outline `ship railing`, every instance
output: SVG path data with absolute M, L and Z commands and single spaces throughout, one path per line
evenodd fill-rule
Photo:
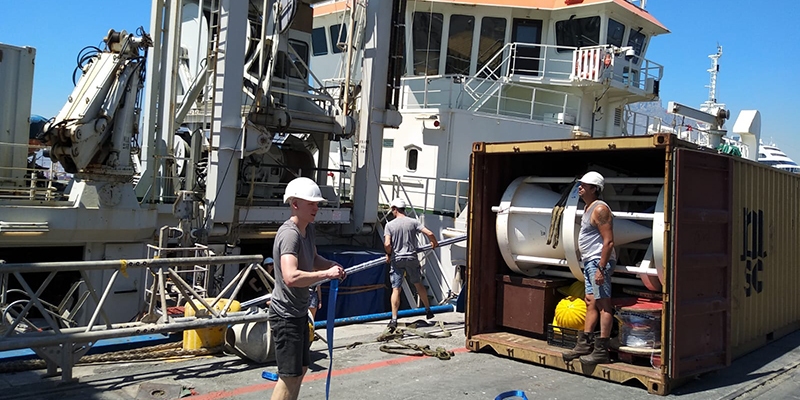
M 468 197 L 469 181 L 464 179 L 442 178 L 408 175 L 395 175 L 390 178 L 381 178 L 382 185 L 388 186 L 390 195 L 389 199 L 400 197 L 405 199 L 410 204 L 415 204 L 414 208 L 420 210 L 424 213 L 431 213 L 456 217 L 466 208 Z
M 22 162 L 0 165 L 0 200 L 19 201 L 53 202 L 68 201 L 68 196 L 64 191 L 72 176 L 64 171 L 60 164 L 52 161 L 48 157 L 44 156 L 43 151 L 48 146 L 0 142 L 0 148 L 4 148 L 9 154 L 13 153 Z M 24 157 L 27 151 L 27 159 Z
M 473 99 L 478 100 L 478 94 L 486 92 L 492 83 L 485 80 L 527 82 L 557 85 L 572 85 L 576 83 L 601 83 L 608 79 L 627 87 L 632 87 L 650 94 L 658 93 L 657 84 L 663 78 L 663 66 L 645 58 L 633 55 L 626 55 L 626 49 L 610 45 L 578 47 L 522 43 L 513 42 L 507 44 L 479 69 L 475 75 L 466 81 L 465 90 Z
M 622 112 L 623 113 L 622 134 L 625 136 L 639 136 L 665 132 L 666 127 L 664 125 L 663 120 L 659 117 L 654 116 L 639 112 L 633 111 L 625 107 Z
M 501 83 L 497 81 L 485 80 L 492 85 L 481 85 L 482 89 L 487 87 L 487 91 L 482 93 L 475 92 L 480 98 L 465 108 L 470 111 L 489 114 L 574 125 L 578 124 L 579 110 L 581 98 L 574 94 L 568 92 L 515 83 Z
M 262 309 L 239 311 L 231 310 L 232 302 L 223 299 L 235 299 L 251 272 L 263 280 L 270 280 L 269 275 L 260 264 L 263 257 L 259 255 L 239 255 L 234 256 L 184 257 L 29 263 L 5 263 L 0 259 L 0 276 L 2 321 L 0 321 L 0 351 L 14 350 L 30 348 L 46 361 L 48 370 L 53 375 L 59 367 L 64 381 L 72 380 L 72 367 L 98 340 L 152 334 L 159 334 L 253 322 L 265 321 L 268 313 Z M 110 295 L 117 287 L 114 283 L 132 282 L 137 292 L 144 293 L 144 274 L 153 274 L 153 280 L 150 289 L 148 307 L 139 321 L 118 323 L 121 317 L 110 313 Z M 202 266 L 210 275 L 217 266 L 242 264 L 246 265 L 227 286 L 212 298 L 196 290 L 196 282 L 186 282 L 186 272 Z M 59 272 L 76 271 L 81 275 L 78 281 L 79 300 L 71 306 L 63 301 L 57 305 L 41 300 L 49 284 L 55 280 Z M 169 314 L 173 306 L 192 307 L 195 316 L 177 316 Z M 10 276 L 14 276 L 22 290 L 10 288 Z M 90 276 L 111 276 L 101 280 L 105 286 L 94 286 L 98 281 Z M 181 249 L 185 251 L 205 253 L 206 249 L 200 247 Z M 29 278 L 31 273 L 48 274 L 43 280 Z M 178 298 L 186 303 L 177 303 Z
M 623 111 L 623 135 L 628 136 L 637 136 L 664 133 L 670 133 L 675 135 L 682 140 L 688 141 L 704 147 L 712 147 L 712 142 L 703 122 L 687 117 L 674 117 L 671 122 L 666 122 L 662 118 L 630 110 L 626 107 Z M 721 138 L 722 144 L 738 149 L 743 158 L 748 158 L 750 150 L 748 145 L 737 139 L 724 136 Z
M 619 83 L 626 87 L 632 87 L 649 94 L 658 94 L 658 84 L 663 76 L 663 66 L 645 58 L 633 55 L 626 55 L 627 49 L 609 45 L 583 47 L 573 50 L 571 81 L 600 83 L 606 80 Z
M 487 78 L 471 78 L 475 87 L 471 95 L 467 94 L 464 75 L 438 75 L 423 77 L 403 77 L 403 90 L 401 100 L 401 109 L 408 111 L 431 109 L 458 109 L 485 114 L 571 124 L 576 124 L 579 113 L 580 97 L 569 92 L 532 86 L 520 83 L 500 81 Z
M 512 42 L 507 44 L 501 49 L 478 70 L 472 79 L 468 80 L 465 86 L 469 93 L 475 92 L 480 93 L 485 91 L 486 80 L 510 80 L 526 82 L 540 82 L 554 84 L 570 84 L 573 67 L 572 55 L 577 48 L 568 46 L 547 45 Z

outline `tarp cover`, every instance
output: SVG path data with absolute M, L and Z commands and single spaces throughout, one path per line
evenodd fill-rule
M 385 299 L 389 264 L 384 264 L 354 274 L 346 277 L 344 281 L 340 282 L 335 317 L 339 318 L 388 312 L 388 303 Z M 328 259 L 339 262 L 345 269 L 353 266 L 385 256 L 385 252 L 356 247 L 344 246 L 318 246 L 317 250 L 320 255 Z M 322 306 L 317 312 L 317 321 L 327 314 L 328 284 L 322 284 Z

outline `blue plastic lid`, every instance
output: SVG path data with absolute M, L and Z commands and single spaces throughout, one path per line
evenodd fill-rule
M 272 373 L 268 371 L 263 371 L 262 374 L 262 378 L 274 381 L 277 381 L 278 379 L 278 375 L 274 373 Z

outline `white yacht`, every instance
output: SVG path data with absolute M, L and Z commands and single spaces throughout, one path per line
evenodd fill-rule
M 759 147 L 758 162 L 769 165 L 782 170 L 794 173 L 800 174 L 800 166 L 793 160 L 780 150 L 776 145 L 772 144 L 767 145 L 761 144 Z

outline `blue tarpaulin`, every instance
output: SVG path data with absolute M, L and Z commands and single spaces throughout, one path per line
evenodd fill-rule
M 386 299 L 386 282 L 389 265 L 385 264 L 362 271 L 346 277 L 339 285 L 335 317 L 340 318 L 386 312 L 388 309 Z M 386 256 L 384 252 L 370 249 L 346 246 L 318 246 L 317 250 L 320 255 L 328 259 L 339 263 L 345 268 Z M 327 315 L 328 283 L 322 285 L 322 306 L 317 312 L 318 317 Z

